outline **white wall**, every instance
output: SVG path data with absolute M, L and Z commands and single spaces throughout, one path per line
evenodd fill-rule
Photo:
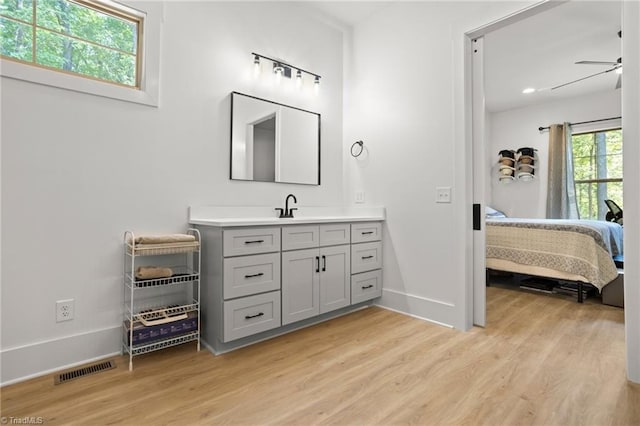
M 2 337 L 2 383 L 120 350 L 123 234 L 125 230 L 158 233 L 183 231 L 187 225 L 187 208 L 191 205 L 283 205 L 286 194 L 295 193 L 300 204 L 333 205 L 343 202 L 342 148 L 343 34 L 291 4 L 267 3 L 241 3 L 167 2 L 165 6 L 161 55 L 160 108 L 155 108 L 3 78 L 2 82 Z M 322 113 L 322 186 L 311 186 L 229 181 L 229 93 L 233 90 Z M 252 52 L 277 57 L 323 76 L 320 94 L 315 96 L 313 90 L 294 91 L 294 85 L 275 87 L 271 78 L 253 80 L 252 68 Z M 75 298 L 75 320 L 55 324 L 55 300 Z
M 565 122 L 573 123 L 621 116 L 621 90 L 611 90 L 568 99 L 542 103 L 531 106 L 489 114 L 490 130 L 488 147 L 491 160 L 488 165 L 490 180 L 490 191 L 487 198 L 487 204 L 506 213 L 509 217 L 542 218 L 546 217 L 546 206 L 548 166 L 548 131 L 539 132 L 537 128 Z M 536 180 L 529 182 L 515 181 L 509 184 L 498 183 L 498 170 L 496 164 L 499 151 L 505 149 L 517 150 L 522 147 L 534 147 L 537 151 Z M 573 126 L 573 131 L 578 132 L 620 126 L 621 120 Z
M 348 180 L 345 197 L 351 201 L 355 191 L 363 190 L 368 203 L 387 206 L 387 217 L 384 236 L 384 288 L 382 304 L 387 307 L 465 329 L 465 272 L 466 246 L 465 189 L 453 184 L 460 181 L 456 174 L 464 165 L 459 145 L 464 143 L 465 127 L 462 98 L 464 91 L 464 33 L 522 8 L 524 3 L 498 2 L 399 2 L 391 4 L 354 28 L 351 50 L 354 59 L 349 63 L 345 99 L 345 153 L 355 140 L 364 140 L 365 152 L 357 159 L 346 156 Z M 452 186 L 452 204 L 435 204 L 435 189 L 439 186 Z

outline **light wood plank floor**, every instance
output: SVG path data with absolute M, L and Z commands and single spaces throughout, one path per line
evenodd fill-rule
M 51 375 L 1 389 L 2 417 L 42 416 L 46 424 L 179 424 L 309 425 L 314 424 L 363 425 L 381 424 L 460 425 L 640 425 L 640 386 L 628 383 L 625 377 L 623 310 L 598 304 L 580 304 L 567 300 L 491 287 L 488 291 L 488 328 L 459 332 L 378 308 L 371 308 L 215 358 L 205 349 L 196 354 L 194 343 L 135 358 L 132 374 L 124 358 L 117 358 L 118 368 L 55 386 Z

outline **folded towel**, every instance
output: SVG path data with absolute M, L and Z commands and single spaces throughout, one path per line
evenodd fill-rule
M 141 266 L 136 269 L 135 274 L 136 279 L 140 279 L 143 280 L 148 279 L 152 279 L 167 278 L 172 276 L 173 272 L 171 268 L 165 267 L 159 267 L 151 266 L 145 267 Z
M 191 242 L 195 241 L 195 236 L 186 234 L 169 234 L 165 235 L 155 235 L 139 236 L 135 238 L 135 244 L 161 244 L 183 242 Z

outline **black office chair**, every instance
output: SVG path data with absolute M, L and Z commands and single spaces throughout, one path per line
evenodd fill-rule
M 604 201 L 609 211 L 606 213 L 605 220 L 615 222 L 623 226 L 623 210 L 612 200 L 608 199 Z

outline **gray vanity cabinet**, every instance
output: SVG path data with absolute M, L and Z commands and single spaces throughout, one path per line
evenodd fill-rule
M 316 223 L 246 226 L 199 226 L 203 239 L 202 269 L 204 280 L 201 287 L 203 343 L 215 353 L 222 353 L 318 322 L 349 311 L 352 305 L 357 305 L 382 296 L 382 260 L 381 221 L 359 222 L 348 223 Z
M 347 306 L 351 304 L 350 263 L 350 224 L 326 224 L 328 225 L 288 226 L 282 228 L 282 321 L 283 325 L 309 318 Z

